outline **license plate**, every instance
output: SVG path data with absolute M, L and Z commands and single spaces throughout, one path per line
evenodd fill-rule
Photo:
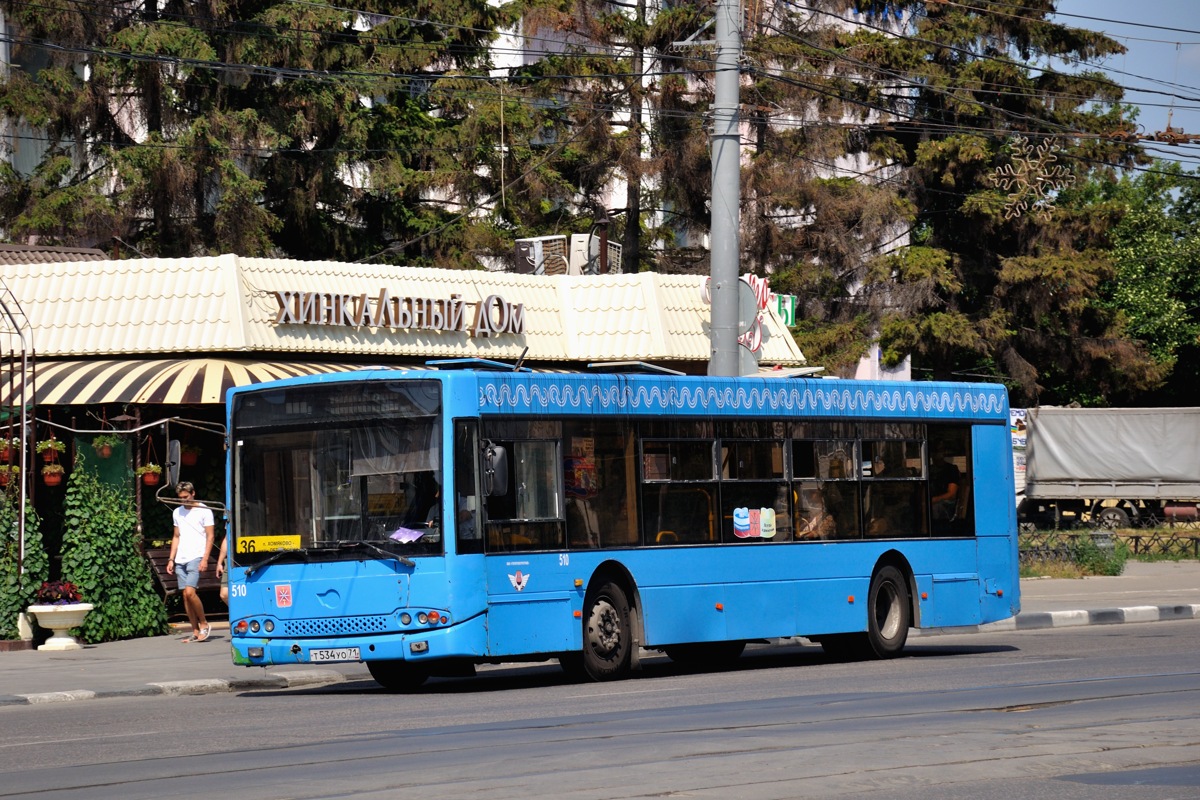
M 361 661 L 359 647 L 344 647 L 346 648 L 314 649 L 309 651 L 309 656 L 310 662 Z

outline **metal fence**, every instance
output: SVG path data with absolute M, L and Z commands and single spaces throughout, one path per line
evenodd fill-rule
M 1032 563 L 1073 563 L 1079 550 L 1080 538 L 1088 538 L 1103 548 L 1114 546 L 1117 541 L 1123 541 L 1131 555 L 1153 555 L 1200 559 L 1200 535 L 1155 531 L 1143 533 L 1116 533 L 1105 530 L 1085 532 L 1041 531 L 1021 531 L 1019 538 L 1019 562 L 1024 565 Z

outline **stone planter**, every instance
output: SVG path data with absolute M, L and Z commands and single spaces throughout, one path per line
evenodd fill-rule
M 70 603 L 57 605 L 50 604 L 44 605 L 37 604 L 29 606 L 28 613 L 34 615 L 39 626 L 52 630 L 52 636 L 37 650 L 58 651 L 81 649 L 81 644 L 68 632 L 73 628 L 81 626 L 86 616 L 95 607 L 89 603 Z

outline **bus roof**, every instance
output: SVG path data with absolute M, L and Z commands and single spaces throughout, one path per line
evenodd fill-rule
M 305 376 L 232 389 L 227 396 L 230 402 L 240 394 L 295 386 L 377 380 L 434 380 L 475 390 L 480 415 L 513 414 L 604 415 L 664 415 L 728 417 L 771 417 L 984 420 L 1008 423 L 1008 394 L 1002 385 L 952 382 L 866 381 L 844 379 L 684 376 L 630 373 L 608 374 L 497 371 L 494 367 L 482 370 L 469 368 L 444 371 L 421 369 L 368 369 L 351 372 Z

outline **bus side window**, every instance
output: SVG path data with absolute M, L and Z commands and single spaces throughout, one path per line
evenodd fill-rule
M 970 428 L 965 426 L 930 426 L 927 451 L 929 459 L 928 469 L 932 535 L 946 537 L 971 536 L 975 533 L 973 509 L 973 488 L 971 471 Z
M 758 439 L 754 440 L 723 439 L 720 446 L 722 525 L 722 539 L 727 542 L 782 542 L 792 539 L 792 509 L 790 493 L 784 470 L 784 442 L 777 440 Z
M 563 466 L 568 546 L 574 549 L 587 549 L 633 545 L 637 543 L 636 528 L 632 521 L 637 517 L 630 514 L 629 478 L 633 470 L 633 438 L 626 423 L 619 420 L 588 419 L 563 421 Z
M 859 493 L 857 475 L 854 465 L 857 451 L 854 439 L 797 439 L 792 441 L 792 495 L 796 502 L 795 523 L 795 539 L 861 539 Z
M 558 440 L 514 440 L 495 443 L 505 448 L 508 461 L 507 491 L 502 494 L 493 494 L 486 499 L 488 542 L 502 550 L 513 549 L 536 550 L 561 548 L 565 545 L 563 520 L 566 508 L 563 499 Z

